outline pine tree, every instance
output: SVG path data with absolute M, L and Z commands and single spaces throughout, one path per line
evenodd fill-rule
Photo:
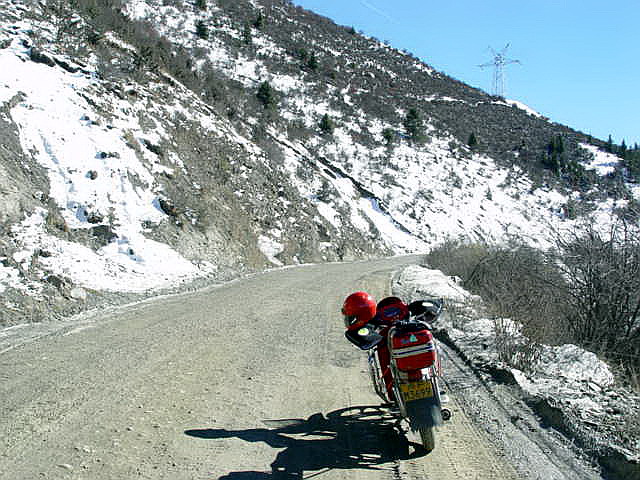
M 389 145 L 393 144 L 396 134 L 394 130 L 390 128 L 385 128 L 382 132 L 382 136 L 385 141 L 387 145 Z
M 314 52 L 312 52 L 306 64 L 307 68 L 312 71 L 316 71 L 318 69 L 319 63 L 316 56 Z
M 200 20 L 196 22 L 196 35 L 200 38 L 205 40 L 208 39 L 208 28 L 205 22 L 201 20 Z
M 332 134 L 334 130 L 334 126 L 333 122 L 329 116 L 328 114 L 324 114 L 320 122 L 319 126 L 322 132 L 325 134 L 331 135 Z
M 252 43 L 252 33 L 251 26 L 249 23 L 245 23 L 243 33 L 243 42 L 247 45 L 251 45 Z
M 419 113 L 417 109 L 412 107 L 409 110 L 403 124 L 404 127 L 411 140 L 417 142 L 422 139 L 422 122 Z
M 264 17 L 261 11 L 256 18 L 253 23 L 253 27 L 257 29 L 261 29 L 264 25 Z
M 563 139 L 561 135 L 555 135 L 551 140 L 547 146 L 547 155 L 543 157 L 542 162 L 543 166 L 553 171 L 558 175 L 560 175 L 566 167 L 566 157 Z
M 276 102 L 275 93 L 273 89 L 270 84 L 266 80 L 260 84 L 256 96 L 266 109 L 275 106 Z
M 472 150 L 476 148 L 478 144 L 477 138 L 476 137 L 474 133 L 472 132 L 469 136 L 467 144 Z

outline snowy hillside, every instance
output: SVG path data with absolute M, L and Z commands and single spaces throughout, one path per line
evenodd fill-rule
M 284 2 L 208 2 L 203 10 L 190 2 L 153 0 L 99 3 L 94 10 L 71 12 L 61 3 L 0 0 L 0 233 L 0 322 L 15 323 L 27 317 L 24 306 L 28 303 L 31 317 L 64 313 L 109 292 L 139 292 L 170 287 L 196 278 L 225 279 L 238 273 L 287 264 L 354 259 L 369 256 L 423 252 L 450 236 L 499 242 L 517 233 L 535 243 L 549 224 L 566 220 L 566 203 L 583 195 L 534 176 L 525 167 L 527 150 L 508 151 L 486 134 L 484 150 L 467 146 L 463 125 L 446 119 L 459 117 L 456 108 L 467 108 L 480 133 L 490 119 L 517 118 L 524 131 L 561 132 L 576 145 L 571 151 L 604 176 L 603 163 L 616 164 L 616 156 L 605 159 L 577 133 L 557 127 L 517 106 L 507 105 L 450 79 L 414 59 L 376 41 L 338 30 L 350 41 L 331 41 L 321 30 L 338 28 Z M 425 142 L 411 142 L 401 127 L 411 101 L 421 107 Z M 384 84 L 416 86 L 398 94 L 396 87 L 378 92 Z M 270 97 L 256 95 L 263 83 L 269 86 Z M 604 201 L 595 207 L 608 211 L 612 204 Z M 505 152 L 494 159 L 492 152 L 501 147 Z M 546 135 L 535 148 L 545 150 Z

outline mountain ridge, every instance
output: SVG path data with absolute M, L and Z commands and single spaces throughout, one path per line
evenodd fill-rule
M 549 223 L 567 222 L 567 204 L 589 200 L 591 210 L 610 212 L 612 203 L 600 191 L 605 184 L 620 206 L 631 196 L 619 177 L 600 176 L 585 167 L 595 155 L 583 145 L 604 143 L 536 116 L 438 72 L 409 55 L 283 1 L 219 1 L 213 2 L 92 0 L 83 2 L 1 0 L 0 62 L 6 65 L 0 79 L 2 146 L 0 153 L 0 229 L 0 293 L 6 307 L 0 321 L 10 325 L 34 316 L 40 318 L 77 311 L 109 294 L 138 294 L 198 279 L 221 280 L 240 274 L 288 264 L 343 260 L 422 251 L 451 236 L 464 236 L 479 241 L 502 241 L 517 233 L 535 242 Z M 558 135 L 564 139 L 562 162 L 577 167 L 558 176 L 539 164 L 550 155 L 549 142 Z M 419 113 L 415 138 L 406 130 L 409 110 Z M 471 133 L 478 138 L 478 146 L 466 145 Z M 258 94 L 262 84 L 268 85 L 266 97 Z

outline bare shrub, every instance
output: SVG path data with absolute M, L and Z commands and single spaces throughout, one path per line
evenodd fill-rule
M 597 229 L 594 222 L 586 222 L 570 231 L 554 232 L 552 238 L 555 242 L 553 250 L 544 252 L 516 242 L 504 247 L 479 245 L 462 241 L 449 241 L 426 256 L 425 260 L 436 268 L 461 277 L 466 288 L 482 297 L 491 316 L 496 319 L 496 337 L 500 358 L 519 369 L 535 363 L 540 354 L 540 344 L 575 343 L 624 366 L 628 380 L 638 382 L 637 373 L 640 369 L 640 230 L 623 219 L 613 219 L 608 230 Z M 521 326 L 521 331 L 513 331 L 511 319 Z
M 440 245 L 431 250 L 431 252 L 425 256 L 426 263 L 436 268 L 440 269 L 449 275 L 460 277 L 464 281 L 469 278 L 476 265 L 489 254 L 489 247 L 485 244 L 469 242 L 463 239 L 455 239 L 449 238 Z
M 459 240 L 449 240 L 425 257 L 426 262 L 452 275 L 462 278 L 464 286 L 472 292 L 481 296 L 486 304 L 489 315 L 499 318 L 508 318 L 523 324 L 523 333 L 536 341 L 553 344 L 563 340 L 562 329 L 551 320 L 559 317 L 560 306 L 563 295 L 562 278 L 553 260 L 548 258 L 544 253 L 515 241 L 510 246 L 491 246 Z
M 640 393 L 640 366 L 636 365 L 630 365 L 627 369 L 627 378 L 629 382 L 631 388 Z M 640 435 L 640 412 L 638 415 L 638 432 Z
M 617 357 L 628 366 L 640 367 L 640 235 L 637 227 L 617 218 L 606 231 L 598 231 L 593 223 L 585 223 L 574 231 L 556 235 L 558 265 L 565 280 L 566 297 L 565 326 L 577 342 L 595 352 Z
M 637 411 L 630 412 L 630 415 L 626 416 L 626 418 L 624 430 L 627 435 L 632 438 L 640 438 L 640 411 L 636 410 Z M 638 388 L 635 389 L 638 390 Z
M 508 319 L 498 317 L 494 319 L 494 325 L 496 340 L 496 349 L 500 360 L 514 367 L 523 371 L 533 371 L 541 358 L 543 350 L 543 345 L 521 334 L 521 326 Z
M 464 329 L 465 325 L 476 318 L 479 312 L 483 310 L 484 306 L 480 300 L 472 299 L 462 303 L 454 302 L 447 302 L 445 312 L 445 314 L 451 323 L 455 328 Z
M 501 318 L 508 318 L 519 322 L 523 327 L 522 333 L 534 342 L 556 344 L 572 340 L 564 334 L 565 329 L 558 321 L 562 316 L 563 300 L 565 296 L 563 280 L 554 261 L 540 251 L 525 245 L 515 243 L 507 247 L 495 247 L 479 262 L 475 266 L 465 282 L 465 286 L 478 293 L 488 304 L 494 316 Z
M 555 264 L 542 252 L 515 242 L 509 246 L 493 246 L 450 240 L 427 255 L 425 259 L 429 264 L 446 272 L 461 277 L 466 288 L 483 298 L 487 315 L 493 318 L 496 335 L 496 345 L 500 359 L 510 365 L 526 371 L 534 368 L 541 355 L 541 343 L 556 344 L 565 339 L 559 321 L 562 302 L 562 289 L 554 284 L 561 284 L 562 278 Z

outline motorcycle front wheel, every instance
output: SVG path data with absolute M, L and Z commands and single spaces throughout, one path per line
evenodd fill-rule
M 435 436 L 433 427 L 423 427 L 419 429 L 419 431 L 421 440 L 423 448 L 428 452 L 431 452 L 435 447 Z

